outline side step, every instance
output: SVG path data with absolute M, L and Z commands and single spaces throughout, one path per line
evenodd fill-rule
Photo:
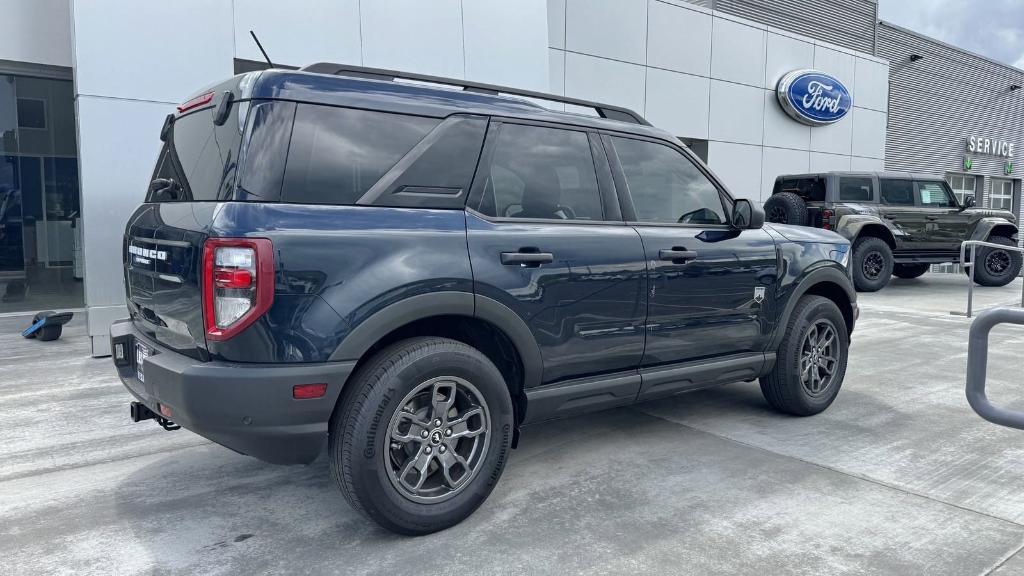
M 152 419 L 156 421 L 164 430 L 169 431 L 179 430 L 181 427 L 173 422 L 154 412 L 140 402 L 134 401 L 130 405 L 130 415 L 132 422 L 139 422 Z

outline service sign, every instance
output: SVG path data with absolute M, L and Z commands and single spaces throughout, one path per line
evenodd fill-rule
M 799 122 L 813 126 L 817 126 L 835 123 L 847 115 L 852 108 L 852 97 L 848 89 L 837 79 L 823 72 L 810 69 L 801 69 L 788 73 L 779 80 L 777 87 L 777 97 L 783 109 L 793 118 Z
M 972 153 L 997 156 L 1007 158 L 1014 158 L 1015 148 L 1014 143 L 1004 140 L 981 137 L 982 136 L 970 136 L 966 138 L 966 149 L 968 153 Z

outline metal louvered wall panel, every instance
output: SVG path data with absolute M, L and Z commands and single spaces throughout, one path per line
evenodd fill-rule
M 877 2 L 873 0 L 714 0 L 710 3 L 714 9 L 851 49 L 874 54 L 874 39 L 877 14 Z
M 970 136 L 1005 140 L 1015 144 L 1015 160 L 1024 154 L 1024 90 L 1010 91 L 1011 84 L 1024 85 L 1024 72 L 882 22 L 878 27 L 877 56 L 890 60 L 890 88 L 885 165 L 887 169 L 939 174 L 954 172 L 971 173 L 984 179 L 976 201 L 983 206 L 991 189 L 992 178 L 1015 179 L 1014 211 L 1020 208 L 1020 180 L 1024 165 L 1014 167 L 1013 174 L 1005 176 L 1006 158 L 972 153 L 973 167 L 968 171 L 963 168 L 966 153 L 965 139 Z M 924 56 L 921 60 L 910 62 L 910 54 Z

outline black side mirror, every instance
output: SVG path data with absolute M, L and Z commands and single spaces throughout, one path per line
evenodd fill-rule
M 765 214 L 762 208 L 753 204 L 750 200 L 746 199 L 735 199 L 732 215 L 732 226 L 737 229 L 761 229 L 765 221 Z
M 976 206 L 976 201 L 974 195 L 966 195 L 963 204 L 963 209 L 968 209 Z

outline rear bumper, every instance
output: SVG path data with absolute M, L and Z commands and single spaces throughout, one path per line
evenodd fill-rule
M 181 426 L 228 448 L 275 464 L 308 463 L 317 457 L 325 445 L 329 420 L 343 386 L 356 362 L 332 362 L 312 364 L 245 364 L 218 362 L 202 362 L 166 349 L 140 335 L 128 319 L 110 325 L 110 343 L 118 375 L 131 394 L 158 415 L 162 405 L 171 412 L 170 420 Z M 297 384 L 311 384 L 327 383 L 326 396 L 316 399 L 296 400 L 292 398 L 292 387 Z M 135 358 L 135 342 L 143 343 L 151 352 L 144 362 L 144 383 L 138 379 Z M 118 344 L 124 346 L 125 358 L 119 361 L 116 352 Z

